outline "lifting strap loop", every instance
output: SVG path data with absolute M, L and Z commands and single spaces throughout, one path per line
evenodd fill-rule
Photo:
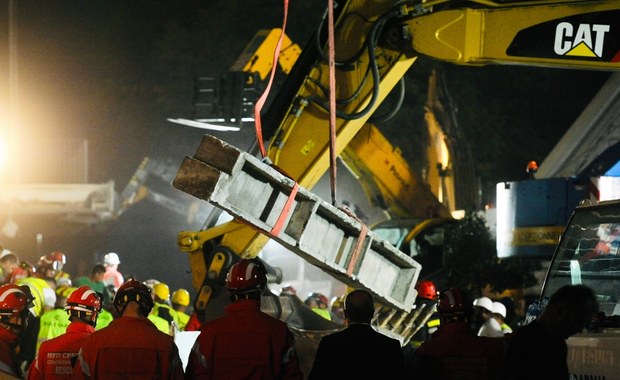
M 274 79 L 275 73 L 278 63 L 282 42 L 285 35 L 285 30 L 287 22 L 288 12 L 288 0 L 284 0 L 284 16 L 281 34 L 274 52 L 273 61 L 269 81 L 263 93 L 257 101 L 254 108 L 255 130 L 256 128 L 257 142 L 262 158 L 266 158 L 267 154 L 264 145 L 262 130 L 260 113 L 270 91 Z
M 292 188 L 288 198 L 278 218 L 271 231 L 271 235 L 278 236 L 282 228 L 287 217 L 296 195 L 298 191 L 299 184 L 295 182 Z

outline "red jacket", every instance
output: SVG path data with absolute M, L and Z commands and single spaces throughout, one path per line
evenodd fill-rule
M 92 326 L 80 321 L 75 321 L 69 324 L 65 333 L 55 338 L 46 341 L 41 344 L 37 357 L 31 364 L 28 374 L 28 379 L 70 379 L 73 373 L 73 364 L 83 343 L 95 330 Z
M 15 347 L 17 343 L 17 337 L 9 332 L 5 328 L 0 328 L 0 378 L 5 379 L 16 378 L 21 378 L 19 369 L 16 360 Z
M 191 315 L 189 320 L 185 326 L 184 331 L 199 331 L 201 327 L 201 323 L 196 312 L 195 312 Z
M 227 307 L 225 316 L 204 324 L 191 352 L 186 371 L 187 378 L 196 379 L 259 379 L 263 380 L 276 379 L 302 379 L 292 334 L 285 323 L 261 312 L 258 301 L 252 300 L 240 300 Z
M 84 343 L 78 357 L 78 361 L 74 370 L 77 378 L 114 379 L 128 378 L 137 379 L 183 379 L 183 368 L 177 347 L 173 341 L 173 337 L 158 330 L 152 322 L 146 318 L 128 317 L 122 317 L 113 320 L 108 326 L 93 333 Z
M 442 323 L 439 328 L 432 336 L 430 340 L 423 342 L 414 354 L 416 369 L 414 374 L 415 378 L 445 380 L 469 378 L 483 380 L 497 379 L 501 378 L 501 373 L 506 346 L 506 341 L 502 338 L 479 337 L 471 330 L 468 323 L 460 322 Z

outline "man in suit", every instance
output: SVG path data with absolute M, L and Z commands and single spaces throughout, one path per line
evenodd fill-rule
M 400 344 L 397 340 L 388 337 L 374 330 L 370 323 L 374 314 L 374 301 L 372 295 L 365 290 L 359 289 L 350 292 L 346 297 L 344 304 L 344 312 L 346 319 L 347 327 L 343 330 L 326 336 L 321 339 L 308 380 L 317 379 L 335 378 L 342 379 L 403 379 L 405 373 L 403 356 Z

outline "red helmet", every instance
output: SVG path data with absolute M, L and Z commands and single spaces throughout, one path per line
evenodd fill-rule
M 452 287 L 441 293 L 437 308 L 438 314 L 446 316 L 470 316 L 473 308 L 472 304 L 464 293 L 460 289 Z
M 307 302 L 310 298 L 311 299 L 315 300 L 318 305 L 320 306 L 321 304 L 325 306 L 327 306 L 329 305 L 329 301 L 327 297 L 324 295 L 320 293 L 318 293 L 314 292 L 316 293 L 311 293 L 306 300 Z
M 102 302 L 100 296 L 88 286 L 82 286 L 72 292 L 67 299 L 65 309 L 69 314 L 77 316 L 84 321 L 94 326 L 96 325 L 97 318 L 100 311 Z
M 418 297 L 430 300 L 435 300 L 437 297 L 437 292 L 435 284 L 429 280 L 425 280 L 417 283 L 416 285 L 416 289 L 418 293 Z
M 267 280 L 265 268 L 260 260 L 254 259 L 242 259 L 232 266 L 227 274 L 226 281 L 228 290 L 233 293 L 244 293 L 262 289 L 266 286 Z
M 48 255 L 48 259 L 53 262 L 58 263 L 56 264 L 60 267 L 57 269 L 62 269 L 62 268 L 66 263 L 66 255 L 62 252 L 58 251 L 54 251 Z
M 21 260 L 19 264 L 19 268 L 23 270 L 27 277 L 31 277 L 35 276 L 36 272 L 36 267 L 32 264 L 26 261 Z
M 29 308 L 33 306 L 34 297 L 32 295 L 29 287 L 25 285 L 20 286 L 12 283 L 0 286 L 0 321 L 10 327 L 9 331 L 15 335 L 19 335 L 25 326 L 26 316 L 29 311 Z
M 40 257 L 37 264 L 37 272 L 39 272 L 42 277 L 48 276 L 47 271 L 53 271 L 52 276 L 54 276 L 63 268 L 64 262 L 62 258 L 65 255 L 60 252 L 53 252 L 52 254 L 46 255 Z M 55 255 L 57 253 L 63 256 Z
M 141 312 L 145 317 L 149 314 L 154 305 L 154 302 L 152 297 L 150 288 L 144 284 L 132 278 L 123 283 L 118 289 L 114 298 L 113 304 L 118 313 L 122 315 L 127 305 L 131 301 L 135 301 L 140 307 Z

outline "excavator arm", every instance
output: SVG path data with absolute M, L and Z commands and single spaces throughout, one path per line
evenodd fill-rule
M 369 118 L 420 55 L 464 65 L 513 64 L 565 68 L 616 70 L 620 68 L 620 2 L 613 0 L 584 1 L 580 0 L 514 1 L 431 1 L 396 2 L 381 0 L 349 0 L 338 6 L 334 28 L 336 54 L 336 99 L 336 154 L 346 156 L 361 137 L 360 130 L 368 131 Z M 286 82 L 275 98 L 264 116 L 264 135 L 269 141 L 268 156 L 273 165 L 304 188 L 311 189 L 329 168 L 329 110 L 327 104 L 329 89 L 329 70 L 324 49 L 327 26 L 323 24 L 316 33 L 314 41 L 302 51 Z M 180 248 L 190 253 L 194 285 L 203 298 L 197 309 L 206 305 L 216 283 L 220 283 L 228 263 L 213 265 L 214 252 L 226 252 L 234 256 L 255 257 L 270 238 L 256 228 L 233 221 L 215 232 L 208 227 L 199 233 L 182 232 L 179 236 Z M 406 210 L 412 213 L 423 211 L 429 219 L 446 210 L 417 208 Z M 425 196 L 433 194 L 429 190 L 408 202 L 414 204 Z M 177 178 L 187 175 L 180 171 Z

